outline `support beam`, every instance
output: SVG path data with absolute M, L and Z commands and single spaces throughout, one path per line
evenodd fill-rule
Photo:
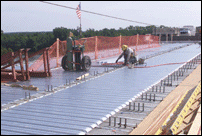
M 23 77 L 23 80 L 26 80 L 26 76 L 25 76 L 23 63 L 22 52 L 23 49 L 20 49 L 19 52 L 20 65 L 21 69 L 21 73 Z
M 168 32 L 166 35 L 166 43 L 168 43 Z
M 161 34 L 159 34 L 159 44 L 161 44 Z
M 173 43 L 173 34 L 171 34 L 171 43 Z
M 28 59 L 28 50 L 30 50 L 26 48 L 25 51 L 25 58 L 26 72 L 26 76 L 27 80 L 30 80 L 29 68 Z
M 14 52 L 12 52 L 12 57 L 11 62 L 12 70 L 13 80 L 16 81 L 16 75 L 14 61 Z

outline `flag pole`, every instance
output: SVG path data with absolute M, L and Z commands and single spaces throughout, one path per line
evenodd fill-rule
M 81 28 L 81 15 L 80 18 L 80 35 L 82 35 Z M 81 1 L 80 3 L 80 10 L 81 10 Z M 80 12 L 81 12 L 81 11 L 80 11 Z

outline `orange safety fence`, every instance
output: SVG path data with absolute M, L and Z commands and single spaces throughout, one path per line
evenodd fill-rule
M 120 55 L 122 51 L 121 48 L 122 45 L 125 44 L 134 49 L 138 51 L 150 48 L 160 47 L 159 42 L 159 38 L 158 36 L 150 35 L 143 35 L 125 36 L 121 36 L 121 35 L 116 37 L 96 36 L 86 38 L 82 38 L 77 40 L 75 40 L 75 45 L 79 45 L 79 44 L 83 45 L 83 44 L 86 39 L 85 46 L 84 55 L 88 55 L 91 59 L 92 60 L 97 60 L 101 59 Z M 53 43 L 54 44 L 50 46 L 50 48 L 48 52 L 49 56 L 50 68 L 53 68 L 60 67 L 62 58 L 66 53 L 67 45 L 66 46 L 66 41 L 60 41 L 58 38 L 57 41 Z M 43 61 L 43 53 L 30 67 L 29 69 L 34 71 L 39 70 L 43 70 L 44 66 Z

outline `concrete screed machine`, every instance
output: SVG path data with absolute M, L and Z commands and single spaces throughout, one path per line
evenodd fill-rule
M 84 41 L 83 45 L 79 44 L 81 45 L 75 45 L 75 38 L 74 40 L 73 35 L 71 32 L 70 35 L 67 39 L 67 50 L 65 55 L 63 56 L 61 64 L 63 69 L 66 71 L 89 71 L 89 70 L 91 67 L 91 61 L 90 57 L 86 55 L 84 57 L 83 51 L 84 53 L 85 47 L 85 45 L 84 45 L 86 41 Z M 82 56 L 82 60 L 81 58 Z

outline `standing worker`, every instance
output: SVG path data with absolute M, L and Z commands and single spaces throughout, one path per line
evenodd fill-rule
M 123 51 L 121 55 L 120 55 L 116 61 L 116 64 L 120 58 L 124 55 L 124 64 L 123 65 L 129 64 L 129 63 L 133 64 L 137 62 L 137 60 L 135 56 L 136 56 L 135 50 L 130 48 L 126 45 L 122 45 L 122 49 Z

